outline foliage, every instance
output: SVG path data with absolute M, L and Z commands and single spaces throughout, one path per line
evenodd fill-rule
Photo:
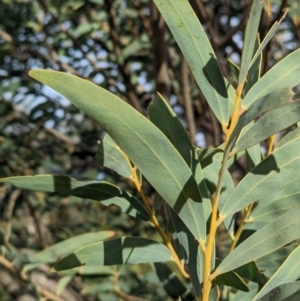
M 65 197 L 71 196 L 98 201 L 107 206 L 114 203 L 126 214 L 154 228 L 156 234 L 131 235 L 109 231 L 82 234 L 56 244 L 37 253 L 30 252 L 18 253 L 9 240 L 9 226 L 1 234 L 3 250 L 14 263 L 12 270 L 20 268 L 27 272 L 32 271 L 42 263 L 53 263 L 52 271 L 64 273 L 58 291 L 62 290 L 76 275 L 106 277 L 82 290 L 83 294 L 113 292 L 122 297 L 128 297 L 116 279 L 123 273 L 110 265 L 123 265 L 144 263 L 149 274 L 157 273 L 156 284 L 161 280 L 168 295 L 173 299 L 190 300 L 285 300 L 299 297 L 299 224 L 298 180 L 300 135 L 297 128 L 284 137 L 274 149 L 274 135 L 296 124 L 300 119 L 299 97 L 292 88 L 300 83 L 298 65 L 300 50 L 295 51 L 282 60 L 261 77 L 262 54 L 280 22 L 275 23 L 261 43 L 256 36 L 263 7 L 261 0 L 253 1 L 245 33 L 240 67 L 235 66 L 236 81 L 223 76 L 222 68 L 201 24 L 187 0 L 154 1 L 168 25 L 186 60 L 200 90 L 220 124 L 225 141 L 215 149 L 198 148 L 192 143 L 181 122 L 163 96 L 159 93 L 148 110 L 149 120 L 142 114 L 143 110 L 132 101 L 134 108 L 109 91 L 77 76 L 56 71 L 38 69 L 28 72 L 31 77 L 52 88 L 68 99 L 106 132 L 96 158 L 97 162 L 107 168 L 114 169 L 119 176 L 112 178 L 112 183 L 98 180 L 80 181 L 68 176 L 47 175 L 4 177 L 0 181 L 18 187 L 10 202 L 14 203 L 21 192 L 20 188 L 55 194 Z M 235 187 L 229 169 L 244 153 L 247 160 L 246 174 Z M 225 234 L 228 244 L 219 259 L 219 233 Z M 265 155 L 261 153 L 260 143 L 269 137 L 269 147 Z M 155 192 L 153 199 L 143 191 L 147 182 Z M 161 209 L 166 211 L 167 226 L 163 227 L 159 215 Z M 281 261 L 269 267 L 266 263 L 280 255 Z M 126 50 L 117 59 L 119 64 L 124 63 Z M 2 102 L 7 111 L 13 110 L 11 104 Z M 86 33 L 94 28 L 90 26 L 81 28 Z M 75 40 L 80 37 L 80 33 L 73 32 Z M 84 2 L 78 2 L 79 8 Z

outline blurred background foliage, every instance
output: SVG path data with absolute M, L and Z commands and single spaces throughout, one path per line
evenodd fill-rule
M 95 156 L 99 147 L 97 142 L 105 135 L 98 126 L 55 92 L 29 78 L 26 71 L 36 68 L 48 68 L 71 73 L 90 80 L 116 94 L 144 115 L 157 90 L 166 98 L 186 128 L 193 142 L 202 147 L 215 147 L 223 142 L 222 130 L 196 84 L 178 47 L 152 1 L 148 0 L 71 0 L 67 1 L 49 0 L 1 0 L 0 8 L 0 177 L 51 173 L 68 175 L 80 180 L 97 179 L 117 184 L 131 193 L 136 194 L 131 184 L 115 173 L 96 164 Z M 109 229 L 121 234 L 138 235 L 155 238 L 154 230 L 147 224 L 121 213 L 116 206 L 105 207 L 97 202 L 71 197 L 62 197 L 36 192 L 21 191 L 10 186 L 0 186 L 0 239 L 1 245 L 0 270 L 0 300 L 134 300 L 180 300 L 192 300 L 191 294 L 181 288 L 177 278 L 167 281 L 158 277 L 150 265 L 99 268 L 93 272 L 76 271 L 72 274 L 50 274 L 49 269 L 51 264 L 30 265 L 23 255 L 40 250 L 75 235 Z M 251 4 L 251 0 L 217 0 L 213 1 L 191 0 L 191 4 L 208 34 L 225 76 L 235 85 L 235 74 L 232 62 L 239 63 L 244 31 Z M 266 0 L 258 34 L 262 40 L 275 21 L 280 19 L 288 7 L 287 15 L 282 22 L 277 33 L 264 52 L 261 75 L 282 58 L 299 47 L 300 35 L 300 0 Z M 237 181 L 245 174 L 245 163 L 240 159 L 232 169 L 232 175 Z M 156 270 L 164 271 L 166 280 L 172 271 L 167 265 L 157 265 Z M 144 190 L 149 197 L 153 197 L 153 190 L 145 181 Z M 166 220 L 166 213 L 162 206 L 161 213 L 162 222 Z

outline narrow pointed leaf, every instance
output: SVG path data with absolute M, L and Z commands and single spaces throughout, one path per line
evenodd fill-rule
M 245 97 L 243 101 L 243 107 L 249 108 L 255 101 L 264 96 L 276 90 L 288 87 L 293 87 L 300 83 L 300 73 L 299 68 L 300 52 L 300 48 L 283 59 L 278 63 L 259 80 L 250 90 Z
M 300 194 L 299 179 L 289 180 L 291 181 L 287 185 L 268 194 L 263 197 L 258 203 L 252 211 L 248 221 L 253 222 L 268 222 L 296 206 L 300 204 Z
M 287 283 L 279 286 L 270 291 L 270 292 L 261 298 L 256 300 L 263 301 L 296 301 L 300 300 L 300 281 L 294 281 L 296 282 Z
M 224 78 L 225 83 L 228 95 L 229 103 L 228 101 L 229 109 L 229 114 L 231 117 L 233 112 L 235 101 L 236 95 L 236 91 L 232 85 L 230 84 L 226 78 Z
M 46 70 L 34 70 L 29 72 L 29 75 L 54 89 L 68 99 L 76 106 L 92 118 L 97 121 L 102 128 L 107 132 L 126 154 L 158 192 L 169 204 L 186 224 L 196 238 L 206 240 L 206 229 L 199 226 L 199 215 L 201 219 L 201 211 L 194 208 L 201 200 L 200 192 L 194 177 L 187 165 L 177 151 L 161 131 L 142 115 L 116 96 L 89 81 L 77 77 L 72 75 L 54 71 Z
M 261 72 L 262 54 L 260 54 L 255 60 L 252 65 L 250 62 L 249 69 L 247 79 L 247 80 L 244 87 L 243 94 L 243 95 L 247 94 L 247 93 L 258 80 L 259 80 Z M 258 35 L 257 36 L 254 51 L 255 52 L 256 52 L 260 45 L 260 41 Z
M 234 148 L 235 152 L 239 152 L 266 139 L 276 133 L 294 124 L 300 120 L 300 102 L 285 105 L 274 109 L 268 112 L 255 123 L 238 141 Z
M 128 158 L 124 152 L 120 148 L 113 140 L 110 136 L 106 134 L 101 142 L 100 147 L 96 156 L 96 160 L 99 165 L 112 169 L 120 175 L 127 178 L 132 178 L 132 169 Z
M 300 137 L 295 138 L 297 139 L 292 140 L 277 150 L 271 155 L 270 155 L 259 164 L 245 176 L 225 202 L 220 212 L 220 216 L 226 217 L 244 208 L 250 204 L 258 200 L 265 195 L 269 193 L 276 187 L 277 190 L 288 184 L 292 179 L 296 179 L 300 177 L 299 171 L 300 167 L 300 155 L 299 151 L 300 147 Z
M 246 149 L 246 153 L 247 167 L 247 172 L 251 171 L 253 168 L 261 162 L 262 158 L 261 148 L 259 143 L 255 145 Z
M 277 90 L 266 95 L 261 98 L 251 105 L 251 107 L 244 112 L 239 119 L 237 124 L 232 135 L 232 139 L 236 139 L 240 134 L 242 130 L 245 134 L 245 126 L 255 119 L 259 117 L 260 115 L 265 113 L 282 105 L 287 104 L 291 101 L 292 96 L 292 92 L 290 88 L 282 88 L 284 89 Z
M 110 238 L 114 237 L 114 231 L 101 231 L 94 233 L 89 233 L 78 235 L 55 244 L 37 253 L 30 253 L 26 254 L 26 261 L 32 263 L 52 263 L 84 246 Z
M 231 79 L 231 83 L 233 80 L 236 85 L 238 82 L 239 74 L 240 70 L 239 67 L 236 65 L 237 64 L 230 59 L 227 59 L 227 65 L 229 68 L 232 80 Z
M 251 282 L 248 284 L 249 292 L 238 291 L 237 293 L 232 296 L 230 293 L 230 301 L 253 301 L 253 297 L 256 295 L 259 290 L 259 285 L 256 283 Z
M 246 284 L 243 280 L 237 273 L 230 271 L 229 272 L 219 275 L 216 279 L 216 283 L 219 284 L 226 285 L 237 289 L 241 291 L 248 292 L 249 290 Z
M 234 270 L 238 275 L 242 277 L 257 283 L 263 284 L 263 285 L 267 282 L 268 278 L 262 273 L 259 270 L 255 262 L 252 261 Z
M 199 246 L 199 242 L 195 239 L 188 229 L 173 211 L 170 211 L 171 219 L 175 230 L 174 237 L 177 254 L 186 261 L 187 267 L 195 293 L 199 299 L 200 298 L 201 290 L 201 284 L 203 281 L 204 259 L 204 255 Z
M 220 274 L 225 273 L 270 253 L 279 248 L 300 237 L 299 231 L 294 231 L 300 227 L 300 206 L 298 206 L 282 215 L 256 232 L 243 242 L 227 256 L 217 268 L 217 270 Z
M 187 164 L 190 168 L 192 165 L 192 156 L 191 152 L 193 148 L 191 141 L 186 131 L 182 125 L 180 121 L 174 112 L 171 108 L 159 93 L 158 94 L 153 102 L 148 108 L 148 112 L 150 121 L 158 127 L 164 134 L 174 146 Z
M 264 270 L 264 274 L 268 277 L 272 277 L 274 274 L 276 272 L 286 259 L 294 250 L 297 246 L 298 245 L 292 244 L 291 245 L 285 246 L 275 251 L 256 260 L 256 264 L 260 270 Z
M 155 262 L 163 262 L 172 260 L 172 255 L 168 248 L 164 245 L 155 241 L 146 238 L 130 237 L 122 237 L 91 244 L 76 251 L 57 262 L 51 271 L 59 271 L 77 267 L 83 265 L 87 266 L 108 265 L 114 265 L 133 264 Z
M 200 23 L 198 18 L 187 0 L 167 0 L 163 1 L 155 0 L 154 1 L 164 18 L 186 59 L 191 70 L 201 90 L 218 120 L 223 124 L 227 124 L 229 119 L 228 100 L 227 92 L 221 70 L 215 55 L 204 30 Z
M 257 300 L 261 298 L 268 293 L 273 289 L 283 284 L 291 282 L 296 280 L 300 278 L 300 246 L 299 246 L 292 252 L 277 271 L 264 286 L 259 293 L 255 296 L 254 300 Z M 299 288 L 300 290 L 300 285 Z
M 178 151 L 192 172 L 195 178 L 197 183 L 199 183 L 199 188 L 202 199 L 202 203 L 195 204 L 194 207 L 198 206 L 198 211 L 200 212 L 199 221 L 199 226 L 205 228 L 205 224 L 211 212 L 211 207 L 206 186 L 203 180 L 204 178 L 201 166 L 197 157 L 195 149 L 184 128 L 177 116 L 168 104 L 160 94 L 158 94 L 153 103 L 148 109 L 149 117 L 151 121 L 156 125 L 169 140 Z
M 276 32 L 279 26 L 280 22 L 276 21 L 271 28 L 259 46 L 257 50 L 256 50 L 254 55 L 249 66 L 250 67 L 254 64 L 258 57 L 261 56 L 262 52 L 263 51 L 265 47 L 269 42 L 272 38 Z
M 249 290 L 246 284 L 242 278 L 234 271 L 229 271 L 229 272 L 219 275 L 215 280 L 216 283 L 226 285 L 235 288 L 239 290 L 248 292 Z M 216 266 L 218 266 L 221 262 L 222 260 L 218 258 L 216 258 Z
M 263 3 L 261 0 L 254 0 L 251 9 L 245 32 L 244 42 L 241 61 L 241 65 L 238 84 L 240 84 L 244 81 L 246 77 L 250 67 L 250 63 L 252 59 L 255 45 L 256 37 L 258 30 L 258 29 Z
M 91 181 L 81 182 L 67 176 L 53 175 L 39 175 L 37 176 L 9 177 L 0 179 L 0 182 L 9 183 L 20 188 L 59 194 L 59 195 L 64 196 L 72 195 L 77 197 L 101 201 L 101 203 L 107 206 L 111 204 L 114 204 L 121 207 L 122 211 L 132 216 L 143 219 L 147 221 L 150 220 L 149 214 L 145 208 L 141 203 L 128 193 L 116 186 L 107 182 L 101 181 Z

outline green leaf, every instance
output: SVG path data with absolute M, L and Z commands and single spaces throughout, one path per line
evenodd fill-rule
M 134 217 L 140 218 L 149 222 L 150 218 L 148 212 L 142 204 L 127 192 L 112 184 L 102 181 L 91 181 L 81 182 L 67 176 L 53 175 L 39 175 L 37 176 L 9 177 L 0 179 L 0 182 L 10 183 L 17 187 L 25 189 L 54 193 L 64 196 L 72 195 L 77 197 L 90 199 L 98 201 L 107 206 L 114 204 L 120 207 L 122 211 Z
M 252 65 L 250 62 L 249 69 L 247 77 L 247 80 L 244 87 L 242 96 L 243 95 L 245 95 L 260 78 L 261 71 L 262 55 L 261 53 L 255 60 Z M 260 41 L 258 36 L 257 36 L 255 45 L 254 52 L 256 52 L 260 45 Z
M 240 278 L 238 274 L 234 272 L 230 271 L 230 272 L 225 273 L 218 276 L 216 279 L 217 284 L 221 284 L 229 286 L 237 289 L 243 291 L 248 292 L 249 290 L 246 284 L 243 280 L 244 279 Z
M 101 231 L 94 233 L 89 233 L 78 235 L 60 242 L 48 247 L 41 251 L 37 253 L 30 253 L 26 254 L 26 261 L 29 263 L 52 263 L 63 257 L 88 244 L 90 244 L 113 237 L 115 233 L 112 231 Z
M 263 297 L 258 300 L 263 301 L 298 301 L 300 298 L 300 281 L 295 281 L 297 282 L 293 282 L 281 285 L 275 288 Z
M 300 177 L 299 173 L 300 165 L 300 155 L 299 151 L 300 145 L 300 137 L 295 138 L 297 139 L 292 140 L 271 154 L 247 174 L 228 198 L 224 204 L 220 212 L 220 217 L 225 218 L 242 209 L 254 202 L 260 199 L 265 195 L 269 194 L 274 188 L 279 189 L 289 183 L 291 179 L 295 179 Z
M 99 165 L 109 168 L 115 171 L 120 175 L 127 178 L 132 178 L 132 168 L 129 160 L 127 156 L 113 140 L 110 136 L 106 134 L 104 138 L 101 142 L 100 147 L 96 156 L 96 160 Z
M 257 293 L 259 289 L 259 288 L 258 284 L 250 282 L 249 286 L 248 284 L 249 292 L 238 291 L 235 295 L 230 294 L 230 301 L 253 301 L 253 298 Z
M 282 264 L 284 261 L 292 252 L 297 246 L 298 245 L 293 244 L 291 245 L 285 246 L 279 249 L 256 260 L 257 265 L 260 270 L 264 270 L 264 274 L 268 277 L 271 277 L 278 269 Z
M 268 279 L 264 274 L 260 272 L 255 262 L 252 261 L 234 270 L 238 275 L 242 277 L 252 281 L 252 282 L 256 282 L 264 285 L 267 281 Z
M 269 194 L 265 195 L 258 203 L 252 211 L 249 217 L 249 222 L 264 222 L 266 223 L 270 221 L 289 210 L 298 205 L 300 200 L 300 194 L 299 179 L 291 180 L 287 185 L 279 189 L 277 189 Z
M 263 50 L 268 43 L 272 38 L 277 30 L 281 21 L 281 20 L 279 21 L 275 21 L 275 22 L 269 31 L 266 35 L 256 51 L 251 61 L 250 66 L 250 67 L 257 62 L 257 58 L 263 55 L 261 55 Z
M 242 53 L 240 73 L 239 74 L 239 79 L 238 84 L 240 85 L 246 78 L 250 67 L 250 63 L 252 59 L 255 45 L 256 37 L 258 30 L 258 29 L 263 3 L 261 0 L 253 0 L 249 18 L 246 27 L 243 48 Z
M 204 30 L 200 23 L 198 18 L 187 0 L 167 0 L 163 1 L 157 0 L 154 1 L 171 31 L 186 59 L 191 70 L 201 90 L 218 120 L 223 124 L 227 124 L 229 119 L 228 98 L 225 84 L 221 70 L 215 55 Z
M 300 227 L 300 206 L 298 206 L 282 215 L 256 232 L 244 241 L 227 256 L 218 267 L 216 271 L 221 274 L 225 273 L 263 256 L 268 254 L 277 249 L 287 244 L 300 236 L 300 232 L 296 230 Z
M 293 87 L 300 83 L 300 73 L 298 63 L 300 59 L 300 48 L 283 59 L 278 63 L 259 80 L 250 90 L 245 97 L 243 101 L 243 107 L 248 108 L 257 100 L 262 97 L 276 90 L 288 87 Z
M 109 265 L 116 265 L 131 264 L 155 262 L 163 262 L 172 260 L 172 255 L 168 248 L 162 244 L 152 240 L 144 238 L 130 237 L 122 237 L 91 244 L 76 251 L 64 258 L 58 261 L 51 270 L 54 271 L 60 271 L 84 265 L 86 266 Z
M 211 211 L 211 205 L 206 186 L 204 182 L 204 177 L 202 169 L 197 156 L 195 148 L 192 144 L 185 130 L 180 121 L 174 112 L 168 104 L 158 92 L 158 95 L 155 99 L 153 103 L 148 109 L 149 117 L 151 121 L 156 125 L 169 140 L 178 151 L 179 153 L 190 168 L 199 186 L 200 193 L 202 198 L 202 203 L 198 203 L 199 211 L 203 211 L 206 220 L 202 219 L 198 222 L 201 223 L 200 227 L 205 227 L 205 224 L 204 224 L 210 215 Z
M 265 113 L 275 108 L 290 102 L 292 97 L 292 92 L 290 88 L 282 88 L 284 89 L 277 90 L 266 95 L 252 104 L 250 108 L 243 113 L 239 119 L 237 124 L 233 132 L 231 142 L 232 144 L 236 138 L 239 136 L 241 131 L 245 132 L 245 126 L 255 119 L 259 117 L 260 115 Z
M 230 59 L 227 59 L 227 65 L 230 71 L 230 74 L 232 79 L 230 80 L 233 81 L 236 85 L 238 82 L 239 74 L 240 70 L 238 65 Z
M 232 85 L 230 84 L 226 78 L 224 78 L 225 83 L 227 90 L 229 102 L 228 104 L 229 106 L 229 114 L 231 117 L 233 112 L 236 96 L 236 91 Z
M 247 172 L 251 171 L 253 168 L 261 162 L 262 158 L 261 148 L 259 143 L 246 149 L 245 154 L 246 152 L 247 168 Z
M 255 296 L 254 300 L 257 300 L 261 298 L 268 293 L 273 289 L 283 284 L 291 282 L 297 280 L 300 276 L 300 259 L 299 261 L 300 253 L 300 246 L 299 246 L 292 252 L 277 271 L 269 280 L 264 286 L 259 293 Z M 299 288 L 299 294 L 300 292 L 300 286 Z
M 238 274 L 233 271 L 231 271 L 220 275 L 217 277 L 216 277 L 215 281 L 217 284 L 221 284 L 229 286 L 235 288 L 239 290 L 248 292 L 249 290 L 245 282 L 241 278 Z M 218 266 L 221 262 L 221 260 L 217 258 L 216 259 L 216 266 Z
M 99 123 L 101 126 L 112 138 L 128 156 L 131 160 L 157 191 L 175 211 L 186 224 L 196 238 L 206 240 L 206 231 L 205 227 L 200 227 L 199 222 L 204 219 L 200 209 L 201 197 L 196 181 L 188 167 L 180 155 L 161 131 L 142 115 L 116 96 L 92 83 L 72 75 L 54 71 L 44 70 L 34 70 L 29 72 L 29 75 L 55 89 L 88 115 Z
M 169 140 L 177 150 L 189 167 L 192 168 L 192 164 L 195 164 L 192 161 L 193 157 L 192 154 L 193 146 L 190 140 L 186 131 L 179 120 L 174 112 L 163 97 L 158 92 L 158 94 L 153 102 L 148 108 L 148 112 L 150 121 L 158 128 L 162 131 L 162 132 Z
M 199 299 L 201 295 L 201 284 L 203 281 L 204 257 L 204 255 L 199 246 L 199 242 L 195 239 L 185 225 L 171 209 L 170 216 L 173 226 L 176 231 L 173 235 L 177 254 L 182 258 L 185 259 L 187 267 L 195 293 Z
M 294 124 L 300 120 L 300 102 L 285 105 L 274 109 L 268 112 L 255 123 L 238 141 L 234 148 L 234 152 L 239 152 L 249 147 L 254 145 L 276 133 Z

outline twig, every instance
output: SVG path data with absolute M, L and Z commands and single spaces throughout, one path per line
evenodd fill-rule
M 249 205 L 244 211 L 243 219 L 239 226 L 239 227 L 234 237 L 234 239 L 229 249 L 229 253 L 233 251 L 236 246 L 237 243 L 239 239 L 244 228 L 245 223 L 252 209 L 253 205 L 253 203 Z

